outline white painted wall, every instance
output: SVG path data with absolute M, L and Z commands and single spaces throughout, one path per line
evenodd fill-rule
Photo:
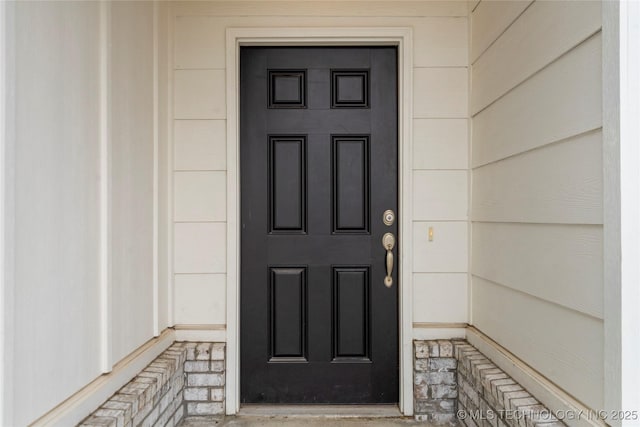
M 13 388 L 4 392 L 13 398 L 13 418 L 4 425 L 25 425 L 100 374 L 99 297 L 99 194 L 98 190 L 99 138 L 99 7 L 97 3 L 72 4 L 66 3 L 16 3 L 15 8 L 15 140 L 6 142 L 14 149 L 14 175 L 10 184 L 15 190 L 13 204 L 7 207 L 15 218 L 14 245 L 6 249 L 14 255 L 13 270 L 13 302 L 13 335 L 12 360 Z
M 153 203 L 154 181 L 153 168 L 154 133 L 153 38 L 153 2 L 112 2 L 111 7 L 110 67 L 111 191 L 111 268 L 112 316 L 111 325 L 112 347 L 112 360 L 117 362 L 152 337 L 154 332 L 153 317 Z
M 18 2 L 8 4 L 3 30 L 8 56 L 6 86 L 15 92 L 7 94 L 6 116 L 11 126 L 4 131 L 8 167 L 2 170 L 5 186 L 5 228 L 14 235 L 5 238 L 3 336 L 2 426 L 28 425 L 112 367 L 118 361 L 153 337 L 154 325 L 153 288 L 153 247 L 154 49 L 153 3 L 115 3 L 104 6 L 97 2 Z M 101 224 L 102 206 L 101 179 L 109 179 L 107 230 L 110 238 L 109 265 L 103 270 L 101 262 Z M 109 177 L 101 176 L 101 143 L 107 143 Z M 101 281 L 101 270 L 110 273 L 106 282 Z M 101 129 L 107 129 L 108 140 L 103 139 Z M 102 293 L 101 282 L 109 287 Z
M 361 2 L 357 1 L 261 2 L 174 2 L 171 7 L 171 55 L 173 126 L 172 133 L 173 175 L 168 187 L 172 188 L 173 256 L 173 319 L 178 326 L 196 325 L 200 328 L 219 329 L 225 325 L 225 287 L 226 173 L 225 32 L 228 27 L 373 27 L 378 26 L 412 27 L 414 31 L 414 103 L 413 224 L 412 231 L 415 250 L 412 255 L 414 270 L 414 327 L 420 328 L 442 324 L 465 323 L 467 319 L 468 223 L 468 131 L 467 127 L 468 63 L 467 5 L 463 2 Z M 434 228 L 434 241 L 428 242 L 428 227 Z M 456 308 L 450 310 L 441 309 L 449 305 Z
M 600 2 L 571 1 L 497 2 L 483 0 L 471 7 L 471 82 L 470 109 L 472 132 L 471 152 L 472 190 L 471 321 L 473 325 L 591 408 L 604 408 L 604 342 L 602 104 L 602 47 Z

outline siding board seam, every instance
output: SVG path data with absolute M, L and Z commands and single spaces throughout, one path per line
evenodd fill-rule
M 471 66 L 475 65 L 480 58 L 512 27 L 514 23 L 518 21 L 523 14 L 536 2 L 532 0 L 528 6 L 509 23 L 501 33 L 488 44 L 486 48 L 479 53 L 476 58 L 470 65 Z M 483 2 L 480 2 L 473 11 L 474 13 L 476 9 Z M 473 19 L 473 16 L 470 16 L 471 20 Z
M 470 223 L 485 223 L 492 224 L 496 223 L 501 224 L 512 224 L 535 225 L 550 225 L 565 226 L 569 225 L 574 226 L 598 226 L 602 227 L 604 225 L 601 223 L 596 223 L 586 222 L 582 223 L 562 222 L 544 222 L 534 221 L 530 222 L 522 221 L 491 220 L 485 219 L 472 219 Z M 421 221 L 424 222 L 436 222 L 434 221 Z M 456 222 L 454 221 L 441 221 L 444 222 Z M 463 221 L 457 221 L 460 222 L 465 222 Z
M 480 0 L 473 8 L 471 11 L 471 13 L 475 12 L 475 11 L 482 2 L 482 0 Z
M 174 172 L 225 172 L 226 174 L 226 169 L 175 169 Z
M 462 115 L 457 117 L 455 116 L 431 116 L 427 114 L 423 114 L 415 115 L 414 113 L 413 119 L 435 120 L 444 120 L 448 119 L 457 120 L 463 120 L 467 118 L 463 116 Z
M 411 170 L 416 171 L 461 171 L 468 172 L 468 169 L 464 168 L 414 168 Z
M 466 65 L 450 65 L 452 66 L 446 65 L 436 65 L 432 66 L 414 66 L 413 68 L 414 70 L 419 69 L 466 69 L 470 67 Z
M 485 167 L 497 164 L 504 161 L 513 159 L 542 149 L 549 148 L 553 146 L 572 141 L 573 140 L 588 136 L 596 133 L 602 131 L 602 125 L 595 128 L 591 128 L 564 138 L 549 142 L 539 146 L 535 147 L 516 153 L 490 161 L 476 165 L 471 168 L 471 171 L 475 171 Z
M 417 223 L 435 223 L 433 222 L 449 223 L 451 222 L 466 223 L 470 221 L 467 219 L 436 219 L 432 220 L 428 219 L 418 219 L 420 220 L 415 220 L 412 222 Z
M 226 71 L 226 68 L 216 67 L 178 67 L 174 66 L 173 69 L 175 71 Z M 198 120 L 196 119 L 174 119 L 177 120 Z M 214 120 L 225 120 L 224 118 L 222 119 L 211 119 Z
M 414 271 L 413 273 L 414 275 L 421 274 L 419 275 L 426 274 L 437 274 L 441 275 L 445 274 L 449 275 L 450 274 L 467 274 L 467 271 L 437 271 L 431 270 L 429 271 Z
M 523 78 L 520 82 L 516 84 L 504 92 L 475 112 L 471 112 L 470 117 L 474 118 L 479 114 L 497 102 L 516 89 L 560 60 L 572 52 L 577 48 L 594 38 L 602 32 L 602 28 L 600 26 L 599 28 L 556 57 L 551 60 L 546 64 Z
M 225 220 L 192 220 L 194 221 L 181 220 L 179 221 L 177 220 L 172 222 L 175 224 L 214 224 L 218 223 L 222 224 L 226 224 L 228 222 Z
M 174 169 L 174 172 L 179 173 L 191 173 L 196 172 L 194 173 L 211 172 L 224 172 L 226 175 L 226 169 Z
M 354 14 L 332 15 L 315 15 L 311 13 L 307 14 L 292 14 L 280 15 L 258 14 L 240 14 L 236 15 L 232 14 L 219 15 L 211 14 L 202 14 L 194 12 L 192 13 L 184 13 L 175 15 L 175 18 L 206 17 L 218 19 L 233 18 L 246 18 L 250 19 L 255 18 L 267 18 L 271 19 L 282 18 L 300 18 L 305 19 L 309 18 L 328 19 L 341 19 L 346 18 L 369 19 L 391 18 L 394 19 L 412 19 L 435 18 L 467 18 L 468 15 L 391 15 L 358 15 Z
M 201 275 L 221 275 L 226 276 L 226 272 L 216 273 L 193 273 L 190 272 L 186 273 L 175 273 L 174 276 L 187 276 L 192 275 L 196 276 Z M 174 328 L 176 327 L 175 325 Z
M 519 289 L 514 288 L 506 284 L 500 283 L 482 276 L 473 272 L 473 268 L 471 272 L 472 277 L 478 278 L 487 282 L 516 293 L 527 296 L 539 301 L 553 305 L 574 313 L 602 322 L 604 322 L 603 317 L 600 317 L 593 314 L 584 312 L 574 308 L 566 306 L 563 304 L 550 300 L 541 297 Z
M 532 222 L 510 221 L 503 221 L 481 220 L 472 220 L 471 223 L 474 224 L 511 224 L 534 225 L 556 226 L 563 227 L 569 226 L 576 227 L 602 227 L 604 224 L 579 223 L 560 223 L 538 222 Z

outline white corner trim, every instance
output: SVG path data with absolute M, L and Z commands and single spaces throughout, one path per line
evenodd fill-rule
M 640 411 L 640 335 L 640 262 L 640 169 L 640 148 L 638 144 L 640 140 L 640 54 L 640 1 L 621 1 L 619 5 L 619 37 L 618 42 L 620 66 L 620 105 L 619 109 L 620 129 L 620 239 L 621 252 L 620 313 L 620 391 L 621 395 L 618 407 L 606 408 L 611 410 Z M 622 425 L 638 425 L 638 420 L 624 419 Z M 605 345 L 605 354 L 609 352 Z
M 554 413 L 571 415 L 583 413 L 583 416 L 578 419 L 569 419 L 569 415 L 562 421 L 570 426 L 605 426 L 597 421 L 588 419 L 587 415 L 591 409 L 574 398 L 516 356 L 474 327 L 470 325 L 467 329 L 467 341 L 487 357 Z
M 5 350 L 12 347 L 6 342 L 5 329 L 6 331 L 5 308 L 7 305 L 5 291 L 7 285 L 5 275 L 5 211 L 7 207 L 5 200 L 6 171 L 5 162 L 5 153 L 7 141 L 6 134 L 6 109 L 7 105 L 6 82 L 6 35 L 8 32 L 6 19 L 6 2 L 0 3 L 0 423 L 6 422 L 5 415 L 5 395 L 9 394 L 12 390 L 7 390 L 7 380 L 4 374 L 9 371 L 5 363 Z
M 603 214 L 603 258 L 604 306 L 604 384 L 604 409 L 608 411 L 621 409 L 621 297 L 621 235 L 620 210 L 621 206 L 620 191 L 620 74 L 620 3 L 604 1 L 602 5 L 602 67 L 603 77 L 602 81 L 603 145 L 602 153 L 603 165 L 603 201 L 605 208 Z
M 153 270 L 152 274 L 153 296 L 153 335 L 158 336 L 160 332 L 159 317 L 159 207 L 159 123 L 159 33 L 160 29 L 159 24 L 159 6 L 157 0 L 153 0 L 153 68 L 152 72 L 153 78 L 153 221 L 153 237 L 152 256 Z
M 31 424 L 30 427 L 51 427 L 58 426 L 63 427 L 76 425 L 101 405 L 111 396 L 134 377 L 165 350 L 175 341 L 175 335 L 173 329 L 165 329 L 159 336 L 150 340 L 125 358 L 114 365 L 113 370 L 108 374 L 104 374 L 93 381 Z
M 110 228 L 111 220 L 111 202 L 109 197 L 111 188 L 111 166 L 110 117 L 110 45 L 111 5 L 106 1 L 100 1 L 100 50 L 99 54 L 100 62 L 100 116 L 99 120 L 100 168 L 99 194 L 100 212 L 99 222 L 100 226 L 99 238 L 100 256 L 99 262 L 100 274 L 100 341 L 101 347 L 100 368 L 103 373 L 111 371 L 113 365 L 111 347 L 112 342 L 110 325 L 111 321 L 111 232 Z
M 167 307 L 167 324 L 170 326 L 174 325 L 174 250 L 173 246 L 174 234 L 173 198 L 174 194 L 174 117 L 173 92 L 174 78 L 173 59 L 174 51 L 174 21 L 172 13 L 172 3 L 168 2 L 168 22 L 166 50 L 167 59 L 165 64 L 167 73 L 167 81 L 169 85 L 166 98 L 167 118 L 166 122 L 167 142 L 167 151 L 166 168 L 167 172 L 166 181 L 166 202 L 165 211 L 167 216 L 166 223 L 166 253 Z
M 602 2 L 603 34 L 603 137 L 604 215 L 604 341 L 604 409 L 608 414 L 640 410 L 640 366 L 637 362 L 640 358 L 640 313 L 638 309 L 640 302 L 640 266 L 638 262 L 640 254 L 640 150 L 638 143 L 640 136 L 640 82 L 638 78 L 640 71 L 640 3 L 634 1 Z M 612 426 L 638 425 L 638 420 L 628 419 L 608 419 Z
M 15 110 L 14 106 L 15 100 L 15 4 L 1 1 L 0 6 L 0 425 L 12 425 L 14 412 L 14 388 L 15 374 L 13 369 L 14 351 L 14 280 L 13 276 L 14 236 L 14 161 L 15 128 L 14 123 Z
M 413 246 L 412 242 L 413 230 L 413 194 L 412 190 L 413 122 L 413 33 L 412 29 L 399 30 L 403 34 L 398 41 L 398 97 L 399 131 L 398 139 L 399 161 L 399 203 L 400 207 L 399 224 L 399 250 L 400 258 L 399 281 L 399 304 L 400 326 L 399 336 L 400 346 L 400 385 L 399 406 L 402 413 L 407 416 L 412 416 L 414 411 L 413 372 L 413 333 L 412 329 L 413 321 Z
M 226 414 L 236 414 L 239 410 L 239 344 L 239 282 L 240 272 L 239 253 L 240 225 L 239 192 L 239 84 L 239 53 L 241 45 L 327 45 L 392 45 L 398 47 L 399 87 L 398 99 L 399 115 L 398 129 L 399 165 L 399 254 L 412 254 L 411 156 L 412 152 L 413 84 L 413 31 L 411 27 L 316 27 L 312 28 L 270 27 L 266 28 L 227 28 L 226 35 L 227 175 L 227 356 Z M 400 410 L 407 416 L 413 415 L 412 302 L 412 270 L 411 257 L 401 255 L 399 275 L 399 310 Z
M 227 331 L 226 364 L 227 372 L 225 384 L 225 414 L 236 414 L 239 410 L 239 342 L 239 321 L 240 253 L 239 248 L 240 230 L 239 163 L 239 86 L 238 82 L 239 76 L 239 35 L 232 35 L 227 29 L 226 38 L 226 101 L 227 111 L 226 115 L 227 183 L 227 228 L 226 233 L 227 241 L 226 298 L 226 323 Z

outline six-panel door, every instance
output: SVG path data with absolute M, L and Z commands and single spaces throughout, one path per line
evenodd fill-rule
M 240 122 L 241 188 L 241 399 L 242 403 L 392 403 L 398 401 L 398 356 L 397 269 L 393 272 L 394 286 L 384 286 L 386 252 L 381 243 L 383 233 L 397 234 L 397 224 L 384 225 L 382 213 L 391 208 L 397 213 L 397 74 L 396 49 L 391 47 L 347 48 L 280 47 L 276 48 L 249 47 L 241 49 L 241 118 Z

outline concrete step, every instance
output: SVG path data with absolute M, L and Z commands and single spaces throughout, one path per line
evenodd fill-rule
M 282 416 L 284 415 L 264 416 L 241 415 L 237 416 L 215 417 L 188 417 L 184 419 L 178 427 L 254 427 L 360 427 L 413 426 L 432 427 L 430 423 L 418 422 L 410 417 L 379 417 L 349 416 L 347 417 L 335 415 L 314 415 L 308 416 L 296 415 Z

